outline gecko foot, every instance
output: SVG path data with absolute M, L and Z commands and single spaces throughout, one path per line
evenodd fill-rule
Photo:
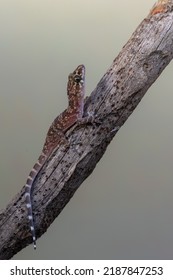
M 87 113 L 89 114 L 87 116 L 82 118 L 77 121 L 76 126 L 84 125 L 85 124 L 86 124 L 96 125 L 94 126 L 99 125 L 101 124 L 101 121 L 98 117 L 98 116 L 91 113 Z
M 80 119 L 78 119 L 78 121 L 76 123 L 74 128 L 78 127 L 79 125 L 79 127 L 87 124 L 92 125 L 95 127 L 101 125 L 102 122 L 101 121 L 97 115 L 94 115 L 90 113 L 88 115 Z M 75 150 L 78 154 L 78 150 L 77 146 L 80 145 L 81 145 L 81 141 L 77 142 L 75 141 L 74 143 L 73 141 L 69 144 L 74 147 Z

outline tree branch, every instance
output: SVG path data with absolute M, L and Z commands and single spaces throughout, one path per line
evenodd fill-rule
M 117 131 L 124 123 L 136 107 L 148 89 L 158 77 L 171 60 L 173 56 L 173 0 L 160 0 L 153 8 L 147 18 L 144 19 L 100 81 L 95 89 L 85 103 L 85 116 L 89 112 L 97 115 L 102 123 L 98 125 L 85 124 L 84 126 L 75 126 L 68 131 L 67 135 L 70 145 L 68 148 L 60 147 L 45 165 L 34 183 L 33 198 L 33 210 L 36 228 L 36 236 L 39 237 L 47 230 L 50 225 L 59 214 L 68 202 L 82 182 L 89 176 L 104 153 L 108 145 L 115 135 Z M 9 204 L 5 210 L 1 211 L 0 216 L 0 259 L 9 259 L 15 254 L 32 242 L 28 221 L 24 195 L 24 187 Z

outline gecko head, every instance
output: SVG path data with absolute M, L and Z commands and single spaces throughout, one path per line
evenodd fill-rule
M 79 65 L 74 71 L 74 72 L 70 74 L 68 78 L 69 82 L 68 86 L 70 87 L 68 88 L 72 88 L 76 86 L 80 88 L 82 88 L 84 86 L 85 72 L 85 66 L 83 65 Z

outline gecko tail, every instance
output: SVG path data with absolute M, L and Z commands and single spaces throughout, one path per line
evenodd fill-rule
M 29 224 L 32 236 L 33 244 L 35 250 L 36 248 L 36 239 L 35 228 L 33 215 L 32 208 L 31 194 L 32 184 L 30 185 L 26 184 L 25 187 L 25 197 L 26 205 L 28 213 L 27 212 L 29 223 Z
M 28 215 L 29 224 L 31 232 L 33 243 L 34 249 L 36 249 L 36 237 L 34 220 L 32 208 L 32 187 L 36 177 L 43 166 L 47 158 L 47 156 L 43 153 L 42 153 L 32 169 L 27 179 L 25 186 L 25 199 Z

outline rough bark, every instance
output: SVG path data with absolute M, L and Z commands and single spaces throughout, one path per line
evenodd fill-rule
M 70 145 L 68 148 L 60 147 L 47 163 L 42 170 L 34 183 L 33 198 L 33 211 L 35 220 L 36 232 L 37 237 L 40 237 L 59 214 L 68 202 L 82 182 L 89 176 L 104 153 L 108 145 L 119 129 L 124 123 L 136 107 L 150 86 L 151 86 L 171 60 L 173 56 L 173 1 L 160 0 L 153 8 L 148 16 L 144 19 L 100 81 L 95 89 L 85 103 L 85 115 L 89 112 L 93 112 L 100 119 L 101 123 L 96 125 L 92 124 L 86 124 L 82 126 L 75 126 L 68 131 L 67 135 Z M 27 213 L 25 205 L 24 192 L 24 187 L 9 204 L 5 210 L 1 211 L 0 216 L 0 259 L 9 259 L 15 254 L 32 242 L 31 234 L 28 225 Z

